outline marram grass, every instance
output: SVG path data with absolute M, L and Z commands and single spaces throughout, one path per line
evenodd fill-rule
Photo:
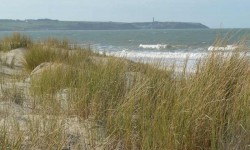
M 12 35 L 4 37 L 4 38 L 0 40 L 0 51 L 7 51 L 18 48 L 26 48 L 32 45 L 33 42 L 29 37 L 16 32 L 15 31 Z
M 174 149 L 178 150 L 209 149 L 215 150 L 220 149 L 248 149 L 250 144 L 250 74 L 249 69 L 250 65 L 249 58 L 243 53 L 237 50 L 230 53 L 216 52 L 212 52 L 205 58 L 197 63 L 195 72 L 190 74 L 176 75 L 174 71 L 177 68 L 167 69 L 158 69 L 156 67 L 140 63 L 136 63 L 120 58 L 106 57 L 95 54 L 87 50 L 74 51 L 65 49 L 66 45 L 55 48 L 55 44 L 50 44 L 43 46 L 33 46 L 29 48 L 26 57 L 27 69 L 31 71 L 38 65 L 44 62 L 59 64 L 56 68 L 49 69 L 33 77 L 30 91 L 34 100 L 34 111 L 39 114 L 57 116 L 64 118 L 74 116 L 82 120 L 92 119 L 96 123 L 95 125 L 104 129 L 100 132 L 89 130 L 92 139 L 98 139 L 102 136 L 102 149 L 135 149 L 156 150 L 163 149 L 170 150 Z M 38 139 L 51 148 L 62 148 L 65 143 L 65 135 L 60 123 L 45 118 L 45 122 L 52 126 L 48 130 L 44 130 L 45 136 Z M 24 135 L 20 134 L 14 138 L 16 142 L 11 143 L 8 136 L 8 132 L 4 128 L 0 135 L 0 141 L 4 146 L 13 145 L 20 146 L 20 141 L 24 140 Z M 38 145 L 35 131 L 39 129 L 39 123 L 31 121 L 30 128 L 34 135 L 32 145 Z M 56 96 L 61 91 L 66 91 L 68 93 L 65 106 L 57 100 Z M 92 141 L 90 149 L 94 149 L 98 146 Z M 60 129 L 48 134 L 57 128 Z

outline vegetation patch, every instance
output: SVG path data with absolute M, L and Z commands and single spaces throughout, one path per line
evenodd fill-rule
M 51 148 L 62 148 L 69 146 L 81 148 L 83 141 L 80 133 L 68 135 L 64 126 L 64 122 L 73 116 L 78 120 L 79 124 L 91 120 L 92 124 L 88 131 L 89 149 L 99 148 L 104 149 L 216 149 L 247 149 L 250 141 L 250 111 L 249 107 L 250 93 L 250 62 L 246 54 L 239 49 L 229 53 L 219 52 L 211 52 L 206 58 L 196 63 L 196 69 L 194 73 L 188 73 L 184 71 L 176 76 L 174 64 L 171 69 L 159 69 L 159 67 L 141 63 L 137 63 L 121 58 L 108 57 L 93 53 L 89 49 L 73 48 L 66 42 L 50 40 L 42 44 L 34 43 L 28 49 L 25 57 L 26 67 L 30 72 L 38 66 L 44 63 L 51 64 L 45 69 L 39 68 L 31 74 L 30 88 L 29 89 L 33 113 L 44 119 L 30 120 L 29 132 L 19 130 L 16 137 L 11 137 L 15 142 L 11 144 L 8 130 L 3 128 L 0 134 L 0 141 L 5 146 L 13 145 L 24 146 L 24 135 L 28 132 L 33 147 L 39 146 L 38 140 Z M 19 92 L 14 98 L 16 103 L 21 107 L 26 103 L 24 99 L 19 100 Z M 68 137 L 77 137 L 78 139 L 68 144 Z M 46 119 L 49 115 L 57 119 Z M 20 129 L 16 124 L 13 128 Z
M 7 36 L 0 40 L 0 51 L 7 51 L 12 50 L 18 48 L 26 48 L 32 45 L 33 42 L 32 41 L 28 36 L 22 35 L 19 33 L 14 32 L 11 36 Z

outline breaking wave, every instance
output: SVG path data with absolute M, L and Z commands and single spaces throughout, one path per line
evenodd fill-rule
M 142 59 L 182 59 L 182 60 L 187 58 L 190 59 L 198 59 L 203 57 L 207 55 L 207 53 L 205 52 L 162 52 L 144 51 L 129 51 L 123 50 L 121 51 L 111 51 L 106 53 L 106 55 L 110 55 L 118 57 L 123 57 L 132 58 L 137 59 L 135 58 Z

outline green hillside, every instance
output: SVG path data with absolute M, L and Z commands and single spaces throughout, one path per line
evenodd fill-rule
M 204 29 L 208 28 L 208 27 L 200 23 L 194 23 L 172 22 L 148 22 L 132 23 L 110 22 L 98 22 L 76 21 L 63 21 L 47 19 L 30 20 L 32 19 L 24 20 L 16 20 L 0 19 L 0 31 L 17 31 L 38 30 L 116 30 L 137 29 Z

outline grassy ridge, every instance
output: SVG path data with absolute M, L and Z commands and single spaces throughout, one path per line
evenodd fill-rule
M 66 44 L 59 46 L 61 42 L 51 42 L 51 40 L 41 45 L 32 44 L 25 56 L 27 69 L 31 71 L 38 65 L 44 62 L 51 62 L 53 67 L 33 76 L 30 90 L 34 99 L 34 111 L 39 114 L 58 116 L 64 118 L 75 116 L 81 120 L 85 120 L 92 119 L 96 126 L 103 128 L 103 131 L 89 130 L 91 137 L 97 139 L 104 141 L 102 145 L 102 149 L 183 149 L 191 150 L 196 149 L 247 149 L 249 144 L 250 122 L 249 118 L 250 114 L 249 104 L 250 100 L 250 65 L 248 57 L 238 50 L 231 53 L 213 52 L 196 64 L 196 72 L 188 75 L 184 73 L 178 77 L 174 73 L 175 68 L 163 70 L 158 69 L 149 65 L 138 63 L 134 63 L 127 60 L 101 56 L 90 51 L 78 48 L 67 50 L 70 46 Z M 46 132 L 46 136 L 42 139 L 47 146 L 61 148 L 65 143 L 65 137 L 63 129 L 58 121 L 53 122 L 45 117 L 45 122 L 53 126 L 52 130 L 56 128 L 61 129 L 51 135 Z M 0 136 L 0 142 L 20 146 L 25 137 L 21 134 L 17 134 L 15 138 L 16 143 L 10 143 L 4 129 Z M 56 95 L 62 90 L 67 91 L 66 105 L 56 99 Z M 96 148 L 98 144 L 92 141 L 92 149 Z M 39 145 L 34 140 L 32 144 Z M 54 138 L 53 143 L 49 140 Z M 31 126 L 35 129 L 39 127 Z M 34 135 L 33 139 L 38 135 Z

